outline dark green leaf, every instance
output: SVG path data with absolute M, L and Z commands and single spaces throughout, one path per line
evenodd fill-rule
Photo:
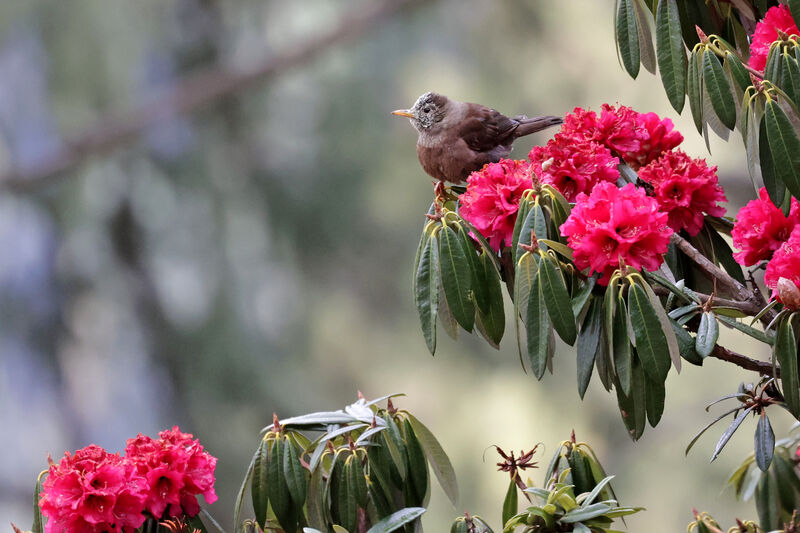
M 623 392 L 621 386 L 616 387 L 617 398 L 620 411 L 622 418 L 630 437 L 635 441 L 639 439 L 642 435 L 646 424 L 646 403 L 645 378 L 641 363 L 635 356 L 632 361 L 631 370 L 631 392 L 628 396 Z
M 792 17 L 795 21 L 800 20 L 800 0 L 789 0 L 785 3 L 787 3 L 791 13 Z
M 440 233 L 439 252 L 441 279 L 448 306 L 458 324 L 467 331 L 471 332 L 474 325 L 475 311 L 474 304 L 470 297 L 472 277 L 468 263 L 458 239 L 457 235 L 451 227 L 445 226 Z
M 756 507 L 759 519 L 759 525 L 766 531 L 771 531 L 779 528 L 779 520 L 778 497 L 776 485 L 773 476 L 768 473 L 761 476 L 756 492 Z
M 439 279 L 438 268 L 433 268 L 438 265 L 438 253 L 437 236 L 432 236 L 426 243 L 421 252 L 419 263 L 415 278 L 415 303 L 420 320 L 426 344 L 431 354 L 435 354 L 436 346 L 436 325 L 439 289 L 438 285 Z
M 780 207 L 783 201 L 786 190 L 786 186 L 781 180 L 775 167 L 775 163 L 767 132 L 767 122 L 765 116 L 761 118 L 759 126 L 758 144 L 759 150 L 759 161 L 762 178 L 770 199 L 776 206 Z
M 659 0 L 656 9 L 656 44 L 658 67 L 661 74 L 661 79 L 669 100 L 674 109 L 680 114 L 685 104 L 686 86 L 686 55 L 682 38 L 678 9 L 676 0 Z
M 796 418 L 800 416 L 800 379 L 798 375 L 797 350 L 797 342 L 792 328 L 791 315 L 783 318 L 779 323 L 774 348 L 774 354 L 781 369 L 781 381 L 784 397 L 789 410 Z
M 548 257 L 541 261 L 539 274 L 546 305 L 554 328 L 564 342 L 570 345 L 575 343 L 577 333 L 573 314 L 571 309 L 569 295 L 560 268 L 556 267 Z
M 749 75 L 742 62 L 735 53 L 729 51 L 725 53 L 724 67 L 725 65 L 730 72 L 732 80 L 738 89 L 737 93 L 741 96 L 742 92 L 748 88 L 751 84 L 751 81 Z
M 294 504 L 295 508 L 302 508 L 306 500 L 309 477 L 308 472 L 301 464 L 294 443 L 288 438 L 284 444 L 283 463 L 283 472 L 289 492 Z
M 677 340 L 681 357 L 688 362 L 694 365 L 701 366 L 704 360 L 699 356 L 695 350 L 695 340 L 686 330 L 673 320 L 670 321 Z
M 782 68 L 782 88 L 795 105 L 800 105 L 800 67 L 797 60 L 789 54 L 783 55 Z
M 679 346 L 671 325 L 670 320 L 659 298 L 653 291 L 649 284 L 643 283 L 641 286 L 646 292 L 652 307 L 655 312 L 666 340 L 670 358 L 677 371 L 680 372 L 681 368 L 681 363 L 679 351 Z
M 550 321 L 541 284 L 541 276 L 537 276 L 535 280 L 529 296 L 525 324 L 527 343 L 527 351 L 533 374 L 540 380 L 543 376 L 547 367 L 548 349 L 548 342 L 550 326 Z
M 653 381 L 659 381 L 663 382 L 666 378 L 670 365 L 670 357 L 667 341 L 657 316 L 644 289 L 633 283 L 628 290 L 628 308 L 635 339 L 637 352 L 642 362 L 643 369 Z
M 268 504 L 268 476 L 269 452 L 270 446 L 273 441 L 263 438 L 255 454 L 252 470 L 252 479 L 251 492 L 252 502 L 256 520 L 263 528 L 265 524 Z M 238 530 L 238 519 L 236 527 Z
M 406 414 L 407 417 L 421 445 L 431 467 L 438 480 L 441 487 L 453 505 L 457 505 L 458 499 L 458 487 L 455 472 L 451 462 L 438 441 L 429 429 L 411 414 Z
M 486 336 L 491 343 L 498 345 L 502 339 L 505 327 L 504 303 L 500 277 L 488 252 L 484 250 L 478 260 L 481 271 L 480 283 L 484 285 L 489 303 L 489 308 L 485 311 L 478 309 L 478 316 L 482 333 Z
M 648 10 L 643 0 L 634 0 L 634 7 L 637 23 L 637 27 L 640 55 L 640 62 L 650 73 L 655 74 L 656 70 L 656 57 L 650 25 L 650 16 Z
M 698 132 L 702 132 L 704 123 L 703 118 L 703 84 L 702 61 L 702 51 L 693 51 L 690 56 L 687 74 L 687 85 L 690 107 L 694 122 Z
M 502 513 L 502 523 L 504 524 L 513 517 L 517 513 L 518 505 L 518 496 L 516 483 L 514 479 L 512 479 L 509 484 L 503 504 Z
M 773 162 L 776 176 L 795 197 L 800 197 L 800 143 L 790 122 L 784 111 L 772 100 L 765 105 L 766 136 L 769 142 L 769 147 Z
M 312 527 L 319 529 L 326 529 L 326 520 L 325 515 L 326 513 L 324 501 L 324 493 L 323 468 L 317 468 L 312 473 L 307 491 L 306 512 L 308 524 Z
M 588 459 L 580 449 L 573 448 L 572 452 L 568 455 L 568 463 L 570 467 L 572 476 L 572 482 L 574 485 L 574 491 L 576 495 L 587 492 L 591 492 L 595 484 Z
M 289 445 L 282 436 L 277 436 L 269 451 L 269 458 L 267 466 L 267 492 L 269 499 L 269 503 L 281 527 L 286 531 L 295 531 L 297 520 L 294 512 L 283 469 L 283 450 L 284 446 Z
M 702 63 L 703 73 L 703 82 L 715 113 L 725 127 L 732 130 L 736 124 L 736 107 L 731 88 L 725 74 L 722 66 L 716 55 L 711 50 L 706 50 L 703 55 Z
M 577 370 L 578 388 L 579 396 L 583 399 L 593 371 L 596 356 L 598 352 L 602 338 L 602 326 L 603 316 L 601 303 L 599 299 L 593 298 L 590 303 L 588 311 L 581 326 L 577 341 Z
M 781 86 L 781 57 L 782 57 L 780 45 L 773 43 L 770 47 L 767 57 L 764 72 L 764 79 L 770 81 L 777 86 Z
M 733 251 L 725 239 L 721 236 L 717 230 L 706 224 L 703 231 L 707 232 L 713 249 L 715 258 L 720 265 L 735 279 L 744 285 L 745 281 L 741 266 L 733 259 Z
M 616 21 L 616 28 L 618 45 L 623 64 L 627 72 L 634 78 L 638 76 L 640 64 L 640 58 L 638 30 L 633 0 L 619 0 Z
M 388 429 L 381 433 L 383 442 L 392 460 L 392 464 L 396 470 L 404 484 L 408 479 L 408 468 L 402 436 L 396 423 L 390 414 L 385 417 Z
M 715 316 L 713 312 L 703 312 L 701 315 L 700 324 L 697 332 L 695 346 L 696 352 L 703 358 L 708 357 L 712 352 L 717 342 L 719 334 L 718 324 Z
M 526 222 L 532 206 L 532 202 L 523 197 L 520 201 L 517 213 L 514 229 L 512 236 L 512 241 L 511 248 L 513 252 L 513 259 L 515 266 L 522 254 L 517 252 L 519 251 L 518 245 L 520 237 L 524 235 L 527 240 L 522 242 L 529 242 L 530 230 L 529 228 L 526 235 L 522 230 L 522 229 Z
M 658 381 L 653 381 L 645 372 L 646 400 L 646 411 L 648 421 L 651 427 L 656 427 L 663 414 L 665 401 L 665 386 L 664 382 Z
M 462 246 L 464 250 L 464 254 L 469 265 L 469 269 L 472 274 L 471 288 L 475 303 L 479 311 L 487 312 L 490 304 L 487 285 L 484 281 L 483 276 L 484 272 L 478 252 L 475 246 L 475 241 L 470 237 L 463 226 L 457 226 L 457 233 Z
M 620 387 L 626 396 L 631 394 L 631 375 L 632 359 L 633 355 L 628 328 L 628 312 L 624 297 L 620 294 L 617 302 L 613 325 L 613 345 L 614 363 Z
M 413 429 L 409 420 L 405 419 L 403 422 L 403 432 L 405 437 L 408 462 L 411 481 L 410 486 L 414 490 L 417 502 L 417 504 L 422 504 L 426 496 L 428 485 L 428 464 L 422 447 Z
M 414 507 L 410 508 L 404 508 L 381 520 L 370 528 L 366 533 L 390 533 L 398 530 L 403 526 L 412 522 L 424 513 L 426 509 L 419 507 Z
M 713 454 L 712 453 L 711 461 L 715 460 L 721 452 L 724 447 L 741 424 L 744 419 L 753 409 L 753 407 L 748 407 L 741 411 L 730 425 L 723 433 L 718 441 Z
M 793 464 L 790 460 L 785 458 L 781 453 L 776 453 L 773 458 L 774 464 L 773 468 L 779 488 L 781 488 L 780 493 L 790 493 L 793 498 L 796 492 L 800 492 L 800 477 L 795 473 Z
M 771 464 L 773 458 L 775 443 L 775 437 L 769 419 L 766 415 L 766 411 L 762 411 L 760 415 L 754 437 L 755 460 L 757 465 L 762 472 L 766 472 Z
M 585 307 L 592 293 L 592 291 L 596 283 L 596 277 L 589 277 L 586 281 L 574 283 L 579 287 L 571 299 L 571 304 L 574 317 L 577 320 Z

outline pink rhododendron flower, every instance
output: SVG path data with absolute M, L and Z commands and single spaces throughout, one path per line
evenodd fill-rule
M 529 156 L 533 171 L 543 183 L 551 184 L 564 195 L 568 201 L 573 202 L 579 193 L 588 193 L 600 182 L 615 182 L 619 176 L 618 166 L 619 161 L 605 146 L 592 141 L 573 142 L 572 138 L 558 134 L 543 147 L 537 146 L 530 151 Z
M 504 246 L 512 245 L 513 231 L 520 200 L 524 192 L 532 187 L 532 181 L 530 175 L 530 165 L 527 161 L 504 159 L 497 163 L 486 164 L 481 170 L 472 173 L 467 180 L 467 191 L 460 196 L 460 214 L 468 221 L 486 238 L 493 249 L 499 251 Z
M 644 125 L 639 120 L 639 114 L 631 108 L 626 106 L 613 107 L 608 104 L 603 104 L 600 116 L 598 120 L 598 130 L 599 140 L 609 148 L 621 154 L 638 153 L 641 149 L 642 143 L 647 137 L 647 131 Z
M 639 178 L 653 186 L 654 194 L 662 211 L 668 213 L 669 226 L 675 231 L 685 230 L 692 236 L 700 232 L 704 222 L 704 213 L 714 216 L 723 216 L 726 209 L 717 203 L 727 201 L 723 191 L 719 185 L 715 167 L 708 167 L 704 159 L 693 159 L 680 150 L 668 152 L 639 170 Z
M 71 455 L 68 451 L 59 463 L 51 465 L 47 476 L 43 483 L 39 504 L 43 515 L 48 519 L 45 528 L 46 533 L 120 531 L 131 532 L 146 521 L 142 511 L 146 495 L 146 483 L 133 466 L 117 454 L 110 454 L 100 447 L 91 444 Z
M 779 39 L 778 30 L 788 35 L 798 35 L 800 33 L 788 7 L 784 5 L 780 5 L 769 8 L 762 21 L 758 22 L 751 40 L 750 49 L 750 59 L 749 63 L 751 67 L 757 70 L 764 70 L 771 43 Z
M 619 268 L 621 259 L 626 265 L 639 269 L 655 270 L 662 264 L 672 231 L 667 225 L 668 215 L 659 211 L 657 200 L 647 196 L 644 190 L 628 184 L 621 188 L 607 182 L 598 184 L 589 196 L 584 193 L 578 195 L 576 204 L 567 220 L 561 227 L 561 233 L 568 238 L 568 244 L 574 251 L 573 259 L 576 267 L 603 274 L 597 283 L 606 286 L 614 271 Z
M 161 431 L 158 441 L 140 433 L 136 438 L 127 440 L 126 459 L 132 462 L 138 471 L 147 481 L 147 499 L 145 503 L 145 509 L 158 518 L 186 514 L 193 517 L 201 510 L 195 496 L 202 493 L 207 503 L 213 503 L 217 498 L 214 488 L 214 472 L 217 459 L 205 452 L 202 445 L 190 434 L 181 433 L 176 425 L 172 430 Z
M 675 129 L 672 121 L 667 118 L 662 119 L 655 113 L 638 113 L 638 122 L 643 125 L 647 133 L 641 141 L 639 150 L 635 152 L 627 152 L 622 155 L 628 164 L 637 169 L 649 163 L 679 145 L 683 140 L 683 136 Z
M 800 204 L 797 199 L 792 198 L 789 216 L 785 216 L 780 208 L 776 207 L 769 198 L 767 191 L 762 187 L 759 192 L 759 197 L 749 202 L 739 211 L 732 231 L 733 245 L 741 251 L 734 254 L 735 261 L 744 266 L 751 266 L 762 260 L 770 258 L 773 254 L 789 237 L 793 229 L 800 221 Z
M 789 304 L 785 295 L 792 296 L 791 308 L 796 308 L 796 296 L 800 279 L 800 226 L 795 226 L 787 240 L 777 250 L 767 265 L 764 280 L 766 285 L 773 290 L 772 297 L 785 304 Z
M 158 441 L 142 435 L 128 441 L 125 457 L 109 453 L 99 446 L 91 445 L 79 450 L 72 456 L 68 451 L 59 463 L 51 465 L 43 484 L 39 502 L 42 513 L 47 519 L 45 533 L 102 533 L 111 531 L 131 533 L 145 522 L 147 512 L 157 519 L 185 514 L 193 517 L 200 511 L 196 495 L 202 493 L 209 504 L 217 499 L 214 489 L 214 472 L 216 461 L 190 434 L 181 433 L 176 426 L 171 430 L 160 432 Z

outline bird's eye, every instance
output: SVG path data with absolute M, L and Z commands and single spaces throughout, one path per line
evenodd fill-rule
M 430 108 L 429 107 L 425 107 L 423 110 L 424 113 L 428 113 L 430 112 Z

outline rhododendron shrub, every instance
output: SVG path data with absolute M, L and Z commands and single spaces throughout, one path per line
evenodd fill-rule
M 193 435 L 180 432 L 177 426 L 159 434 L 159 439 L 152 439 L 141 434 L 128 442 L 125 455 L 112 454 L 97 445 L 90 445 L 71 454 L 67 451 L 59 463 L 51 464 L 42 486 L 39 503 L 42 515 L 47 518 L 44 530 L 48 533 L 70 533 L 116 531 L 130 532 L 141 526 L 149 517 L 160 519 L 167 517 L 196 516 L 200 510 L 196 495 L 202 494 L 209 505 L 218 499 L 214 490 L 216 458 L 207 453 Z
M 612 273 L 623 265 L 629 265 L 637 269 L 657 270 L 663 261 L 672 231 L 668 226 L 668 215 L 659 211 L 659 202 L 647 196 L 644 190 L 629 183 L 620 189 L 612 184 L 604 183 L 599 185 L 588 195 L 581 193 L 567 220 L 561 227 L 561 234 L 567 238 L 569 246 L 574 252 L 574 263 L 579 268 L 602 274 L 599 280 L 600 285 L 606 285 Z

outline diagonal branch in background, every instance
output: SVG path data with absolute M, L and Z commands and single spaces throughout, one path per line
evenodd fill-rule
M 377 3 L 371 0 L 361 3 L 341 19 L 333 29 L 291 47 L 286 51 L 245 68 L 218 66 L 188 77 L 170 87 L 160 91 L 141 106 L 123 113 L 103 117 L 80 133 L 66 139 L 62 148 L 52 156 L 44 158 L 28 168 L 22 169 L 17 168 L 0 175 L 0 189 L 21 192 L 33 190 L 49 183 L 65 172 L 74 168 L 89 156 L 105 154 L 135 139 L 146 130 L 164 120 L 210 105 L 224 97 L 251 88 L 291 68 L 308 62 L 331 47 L 353 39 L 400 13 L 431 0 L 385 0 Z

